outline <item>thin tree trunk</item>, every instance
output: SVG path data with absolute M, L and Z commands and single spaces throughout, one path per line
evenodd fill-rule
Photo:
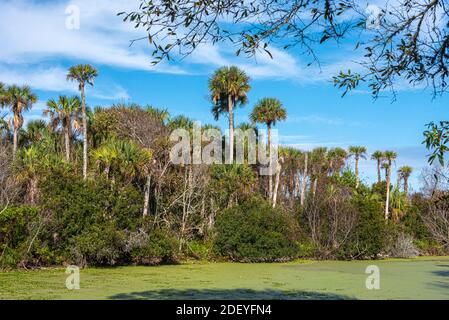
M 301 206 L 304 206 L 305 199 L 306 185 L 308 170 L 308 153 L 305 153 L 304 166 L 303 176 L 301 188 L 301 195 L 300 202 Z
M 273 208 L 275 208 L 277 199 L 277 195 L 279 186 L 280 176 L 281 169 L 282 167 L 279 161 L 279 159 L 277 164 L 276 171 L 276 177 L 274 189 L 273 194 L 272 204 L 273 202 Z
M 87 179 L 88 159 L 88 150 L 87 129 L 87 114 L 85 102 L 85 93 L 84 86 L 83 83 L 80 87 L 82 103 L 82 113 L 83 135 L 83 177 L 85 181 Z
M 231 95 L 229 95 L 228 98 L 228 103 L 229 123 L 229 161 L 231 165 L 234 161 L 233 162 L 234 154 L 234 116 L 233 111 L 234 103 L 233 99 Z
M 317 188 L 317 184 L 318 178 L 315 178 L 313 182 L 313 186 L 312 191 L 313 197 L 315 197 Z
M 300 173 L 298 169 L 297 172 L 293 177 L 294 181 L 294 187 L 292 201 L 294 196 L 294 198 L 299 198 L 300 192 Z
M 386 173 L 386 182 L 387 186 L 386 195 L 385 215 L 385 220 L 387 221 L 389 218 L 389 209 L 390 191 L 390 181 L 391 169 L 388 169 Z
M 104 169 L 104 174 L 107 180 L 109 180 L 110 164 L 106 164 L 105 168 Z
M 268 141 L 269 159 L 269 177 L 268 175 L 269 180 L 269 184 L 268 191 L 269 199 L 271 200 L 273 196 L 273 186 L 272 167 L 272 159 L 271 140 L 271 125 L 269 124 L 267 124 L 268 134 Z
M 29 192 L 30 202 L 31 204 L 35 204 L 36 202 L 36 198 L 38 191 L 38 183 L 37 178 L 33 177 L 30 181 L 30 188 Z
M 148 174 L 145 186 L 144 197 L 144 202 L 143 215 L 144 217 L 148 215 L 149 209 L 150 192 L 151 186 L 151 176 L 152 175 Z
M 69 130 L 66 126 L 66 128 L 64 128 L 64 135 L 65 143 L 66 161 L 69 162 L 70 160 L 70 137 Z
M 14 124 L 13 133 L 13 159 L 14 161 L 17 152 L 18 144 L 18 129 Z
M 356 188 L 360 187 L 359 186 L 359 170 L 358 166 L 359 162 L 359 158 L 357 155 L 355 158 L 355 167 L 356 183 Z
M 377 167 L 378 183 L 382 182 L 381 181 L 381 162 L 378 158 L 377 163 Z
M 407 197 L 408 195 L 408 177 L 404 177 L 404 192 Z

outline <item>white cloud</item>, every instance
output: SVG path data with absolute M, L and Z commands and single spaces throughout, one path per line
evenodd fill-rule
M 36 89 L 41 90 L 55 92 L 61 92 L 74 94 L 78 94 L 78 87 L 76 83 L 67 81 L 66 78 L 67 70 L 60 67 L 51 67 L 47 68 L 43 67 L 31 67 L 27 65 L 14 68 L 8 68 L 0 65 L 0 79 L 7 84 L 16 84 L 21 85 L 26 84 Z M 111 84 L 100 84 L 93 89 L 88 87 L 86 90 L 88 95 L 92 91 L 92 97 L 104 100 L 127 100 L 130 98 L 127 90 L 118 84 L 113 83 Z
M 318 52 L 322 61 L 321 67 L 315 64 L 308 66 L 309 58 L 272 47 L 269 48 L 274 60 L 264 53 L 258 54 L 253 58 L 234 56 L 235 48 L 229 44 L 205 44 L 198 47 L 191 56 L 174 63 L 165 61 L 155 66 L 151 65 L 151 53 L 152 49 L 146 40 L 139 41 L 130 46 L 131 40 L 146 36 L 145 29 L 135 29 L 132 23 L 122 21 L 122 17 L 116 15 L 122 11 L 132 11 L 138 9 L 139 1 L 135 0 L 116 1 L 112 0 L 66 0 L 41 2 L 30 0 L 2 0 L 0 4 L 0 39 L 2 39 L 2 49 L 0 53 L 0 60 L 5 65 L 7 70 L 0 70 L 0 76 L 11 79 L 16 79 L 19 72 L 25 71 L 33 87 L 38 82 L 44 90 L 69 90 L 68 84 L 59 83 L 58 68 L 42 73 L 43 67 L 37 65 L 54 61 L 88 62 L 100 66 L 174 74 L 209 74 L 213 69 L 221 66 L 234 64 L 244 69 L 253 79 L 288 79 L 304 85 L 329 82 L 332 76 L 341 70 L 360 70 L 360 66 L 355 62 L 361 57 L 348 46 L 341 46 L 325 53 Z M 66 28 L 66 9 L 69 4 L 80 8 L 80 28 L 72 30 Z
M 32 1 L 18 0 L 20 1 L 7 1 L 0 4 L 0 37 L 2 41 L 1 61 L 9 63 L 25 63 L 36 62 L 50 58 L 74 58 L 95 63 L 134 69 L 175 73 L 184 73 L 179 68 L 166 64 L 161 64 L 155 67 L 151 66 L 151 61 L 148 47 L 143 45 L 129 46 L 131 40 L 139 36 L 131 25 L 123 23 L 121 18 L 116 15 L 119 10 L 128 8 L 137 1 L 113 1 L 107 0 L 93 1 L 81 0 L 69 2 L 65 1 L 39 3 Z M 70 4 L 80 8 L 80 29 L 66 29 L 66 18 L 65 9 Z M 24 21 L 27 23 L 17 23 L 17 21 Z
M 77 92 L 77 86 L 75 83 L 66 81 L 67 70 L 62 68 L 56 67 L 44 68 L 46 67 L 30 67 L 27 65 L 21 65 L 14 68 L 4 66 L 0 66 L 0 78 L 4 83 L 22 85 L 26 83 L 32 87 L 37 89 L 49 91 L 60 91 Z

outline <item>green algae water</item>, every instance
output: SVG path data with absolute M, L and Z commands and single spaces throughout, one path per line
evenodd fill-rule
M 92 268 L 80 270 L 80 290 L 67 290 L 65 283 L 67 276 L 64 269 L 0 272 L 0 299 L 449 299 L 449 257 L 425 257 L 416 259 L 368 261 L 303 261 L 274 264 L 202 263 L 149 267 Z M 370 290 L 366 289 L 366 280 L 369 275 L 365 273 L 367 266 L 376 265 L 380 272 L 380 290 Z

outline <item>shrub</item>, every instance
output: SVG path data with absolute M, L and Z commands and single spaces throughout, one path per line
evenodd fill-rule
M 214 244 L 209 241 L 202 241 L 192 240 L 187 243 L 187 255 L 196 259 L 202 260 L 206 260 L 211 257 L 211 253 L 213 245 Z
M 218 218 L 216 224 L 216 237 L 214 245 L 214 253 L 221 257 L 234 261 L 249 262 L 266 262 L 279 261 L 291 259 L 297 256 L 296 233 L 296 221 L 286 213 L 276 209 L 272 209 L 268 203 L 261 199 L 254 199 L 235 207 L 226 210 Z
M 388 254 L 393 257 L 400 258 L 413 258 L 419 255 L 419 251 L 415 245 L 414 242 L 413 236 L 410 235 L 403 232 L 400 232 L 394 240 L 391 245 L 388 251 Z
M 80 266 L 95 265 L 93 266 L 115 265 L 121 262 L 124 258 L 123 251 L 125 238 L 123 232 L 116 229 L 114 225 L 110 224 L 104 225 L 94 225 L 80 235 L 72 239 L 72 243 L 73 249 L 71 250 L 73 262 L 74 263 Z
M 155 265 L 163 263 L 171 263 L 176 261 L 177 240 L 169 234 L 168 230 L 155 229 L 149 232 L 144 232 L 142 229 L 137 232 L 131 233 L 127 240 L 126 247 L 126 251 L 130 253 L 132 262 L 136 264 L 151 265 Z
M 375 258 L 385 250 L 387 243 L 387 236 L 389 232 L 389 228 L 386 224 L 382 212 L 382 206 L 376 199 L 372 199 L 365 197 L 359 197 L 354 199 L 353 203 L 358 213 L 358 218 L 354 230 L 351 234 L 349 239 L 338 253 L 338 258 L 352 259 Z
M 12 206 L 6 208 L 0 215 L 0 253 L 2 253 L 0 257 L 0 266 L 1 268 L 17 266 L 22 260 L 26 258 L 27 250 L 27 243 L 32 240 L 30 235 L 34 229 L 39 211 L 35 208 L 26 206 Z

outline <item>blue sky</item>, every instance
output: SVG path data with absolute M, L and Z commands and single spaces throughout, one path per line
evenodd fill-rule
M 116 16 L 117 12 L 131 10 L 138 6 L 138 1 L 89 0 L 63 1 L 0 0 L 0 37 L 2 44 L 0 51 L 0 81 L 10 84 L 29 84 L 39 96 L 39 101 L 31 112 L 25 115 L 27 120 L 39 118 L 47 100 L 60 94 L 76 94 L 76 85 L 65 80 L 66 71 L 69 66 L 78 63 L 90 63 L 96 66 L 100 74 L 93 89 L 89 89 L 87 98 L 90 105 L 108 106 L 116 102 L 134 102 L 166 108 L 174 115 L 183 114 L 205 123 L 214 123 L 207 97 L 207 81 L 210 74 L 219 66 L 234 64 L 245 70 L 252 78 L 249 104 L 236 112 L 236 123 L 248 121 L 248 115 L 257 100 L 263 97 L 277 97 L 282 101 L 288 111 L 288 120 L 277 125 L 281 143 L 307 150 L 319 146 L 336 147 L 346 147 L 350 145 L 366 145 L 370 151 L 390 149 L 399 152 L 396 167 L 406 164 L 416 168 L 411 180 L 416 191 L 419 187 L 419 173 L 426 165 L 426 150 L 421 144 L 425 124 L 431 121 L 447 119 L 448 96 L 433 99 L 429 90 L 399 84 L 397 100 L 392 103 L 391 96 L 375 100 L 364 90 L 358 90 L 342 98 L 340 93 L 330 82 L 332 75 L 342 69 L 358 68 L 354 62 L 361 53 L 354 51 L 350 41 L 318 49 L 322 69 L 315 65 L 306 67 L 311 58 L 299 54 L 300 50 L 296 49 L 286 52 L 272 47 L 273 60 L 266 56 L 258 56 L 253 59 L 233 57 L 234 48 L 224 45 L 218 46 L 204 45 L 191 56 L 181 61 L 151 66 L 150 49 L 144 41 L 129 47 L 129 41 L 144 35 L 140 30 L 135 30 Z M 70 4 L 80 9 L 80 29 L 67 29 L 66 24 L 67 15 L 65 11 Z M 362 179 L 370 182 L 375 179 L 375 162 L 363 161 L 361 165 Z M 226 128 L 226 118 L 217 123 Z

